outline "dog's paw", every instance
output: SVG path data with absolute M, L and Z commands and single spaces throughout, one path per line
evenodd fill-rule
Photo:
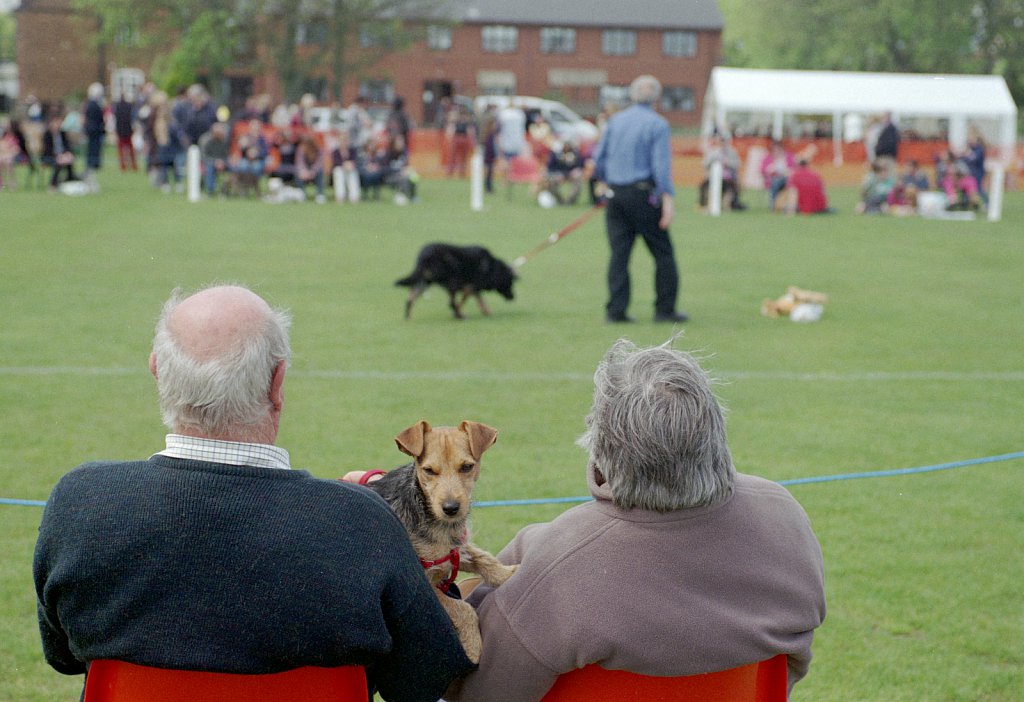
M 515 573 L 518 568 L 518 565 L 503 566 L 503 565 L 495 569 L 492 575 L 492 580 L 491 585 L 497 587 L 503 584 Z

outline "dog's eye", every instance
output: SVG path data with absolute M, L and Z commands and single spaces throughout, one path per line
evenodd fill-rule
M 439 472 L 431 466 L 425 466 L 422 466 L 422 470 L 429 475 L 434 476 L 439 475 Z
M 461 465 L 460 470 L 461 473 L 467 473 L 471 472 L 474 468 L 474 464 L 470 463 L 465 463 Z

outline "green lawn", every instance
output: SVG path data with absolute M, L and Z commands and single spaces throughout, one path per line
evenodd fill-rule
M 43 500 L 59 476 L 85 459 L 142 457 L 162 447 L 162 428 L 146 363 L 156 314 L 172 287 L 241 281 L 294 312 L 293 359 L 280 443 L 291 450 L 293 463 L 323 477 L 403 462 L 392 436 L 419 418 L 443 425 L 474 418 L 499 428 L 500 440 L 488 454 L 476 497 L 487 500 L 585 495 L 584 456 L 574 445 L 590 400 L 592 368 L 619 334 L 644 344 L 664 342 L 673 330 L 649 322 L 653 297 L 650 257 L 639 244 L 633 261 L 635 326 L 603 324 L 605 246 L 599 216 L 524 266 L 514 303 L 492 295 L 488 320 L 470 302 L 464 322 L 454 322 L 439 289 L 420 299 L 409 322 L 401 319 L 405 291 L 391 284 L 410 269 L 419 245 L 434 240 L 484 244 L 509 261 L 583 213 L 586 207 L 542 210 L 520 190 L 491 196 L 484 212 L 471 212 L 466 183 L 426 180 L 417 204 L 273 205 L 249 201 L 213 201 L 194 204 L 150 190 L 141 176 L 121 176 L 108 161 L 101 195 L 75 198 L 30 191 L 0 192 L 0 235 L 4 252 L 0 291 L 0 497 Z M 683 273 L 682 307 L 693 316 L 677 346 L 697 353 L 720 380 L 719 393 L 729 410 L 730 440 L 738 469 L 777 480 L 934 464 L 1024 451 L 1024 286 L 1024 192 L 1008 193 L 1002 222 L 946 222 L 854 216 L 852 189 L 831 192 L 841 212 L 831 217 L 787 218 L 770 214 L 757 194 L 748 198 L 754 209 L 714 219 L 695 213 L 691 191 L 680 192 L 674 234 Z M 792 486 L 813 521 L 825 554 L 830 613 L 815 641 L 815 664 L 792 698 L 796 701 L 1018 700 L 1024 685 L 1024 460 L 1013 460 L 933 473 Z M 49 670 L 38 648 L 30 565 L 39 507 L 0 504 L 0 701 L 76 700 L 81 683 Z M 475 514 L 475 541 L 496 551 L 525 523 L 553 518 L 565 504 L 479 508 Z M 759 316 L 761 299 L 780 296 L 790 284 L 829 293 L 830 301 L 820 323 L 801 325 Z

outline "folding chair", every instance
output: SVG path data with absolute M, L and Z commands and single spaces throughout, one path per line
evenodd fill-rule
M 679 677 L 660 677 L 641 675 L 619 670 L 607 670 L 593 664 L 562 675 L 544 697 L 543 702 L 787 702 L 787 655 L 781 654 L 772 659 L 719 672 Z
M 227 702 L 235 700 L 253 702 L 366 702 L 369 696 L 363 667 L 349 666 L 331 668 L 305 667 L 272 674 L 249 675 L 161 669 L 112 660 L 96 660 L 91 663 L 85 685 L 84 702 Z

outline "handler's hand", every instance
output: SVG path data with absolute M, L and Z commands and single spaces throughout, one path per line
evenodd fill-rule
M 362 478 L 368 471 L 350 471 L 343 476 L 340 480 L 347 482 L 355 483 L 359 484 Z M 373 482 L 380 479 L 383 475 L 373 475 L 366 482 Z
M 663 194 L 661 198 L 662 213 L 659 222 L 659 227 L 663 230 L 667 230 L 669 227 L 674 217 L 674 203 L 671 195 Z

